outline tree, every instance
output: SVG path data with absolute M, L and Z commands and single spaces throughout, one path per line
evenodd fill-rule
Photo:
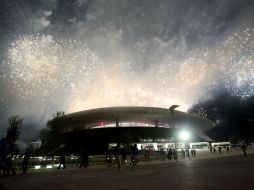
M 20 134 L 20 129 L 22 128 L 23 124 L 23 118 L 22 118 L 18 115 L 12 115 L 11 117 L 10 115 L 9 122 L 9 126 L 7 130 L 7 139 L 12 143 L 14 143 L 18 138 Z
M 59 111 L 55 114 L 53 114 L 53 119 L 49 120 L 48 121 L 45 129 L 42 129 L 40 132 L 40 138 L 42 142 L 41 149 L 42 152 L 45 153 L 49 154 L 54 152 L 58 150 L 60 148 L 58 147 L 63 147 L 63 141 L 62 136 L 59 129 L 61 125 L 62 121 L 62 119 L 64 116 L 65 115 L 63 111 Z
M 211 136 L 216 140 L 221 141 L 228 140 L 230 135 L 234 133 L 238 135 L 239 140 L 248 138 L 250 139 L 254 139 L 254 135 L 253 135 L 251 127 L 245 127 L 248 125 L 248 121 L 254 119 L 254 96 L 244 98 L 232 95 L 227 92 L 222 92 L 215 94 L 213 98 L 199 103 L 198 105 L 193 105 L 193 108 L 189 110 L 190 112 L 197 107 L 205 108 L 203 109 L 206 110 L 207 118 L 215 122 L 216 127 L 207 132 L 214 135 Z
M 7 133 L 6 138 L 0 140 L 0 156 L 6 157 L 7 154 L 13 154 L 16 148 L 15 145 L 15 143 L 18 138 L 20 134 L 20 129 L 22 128 L 23 124 L 23 118 L 22 118 L 18 115 L 11 115 L 9 119 L 9 126 L 7 130 Z

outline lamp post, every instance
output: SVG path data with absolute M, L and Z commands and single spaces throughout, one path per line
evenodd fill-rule
M 173 128 L 175 128 L 175 124 L 174 111 L 178 106 L 179 108 L 179 105 L 173 105 L 168 109 L 171 111 L 172 123 Z M 176 136 L 174 134 L 174 136 L 175 150 L 177 147 L 176 144 L 177 146 L 176 140 Z

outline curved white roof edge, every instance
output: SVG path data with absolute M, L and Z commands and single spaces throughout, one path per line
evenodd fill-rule
M 65 126 L 73 125 L 72 126 L 86 123 L 90 122 L 109 121 L 120 120 L 118 121 L 131 120 L 140 120 L 155 121 L 172 123 L 176 126 L 187 128 L 192 128 L 203 131 L 210 129 L 214 127 L 214 122 L 208 119 L 176 110 L 172 111 L 170 109 L 153 107 L 148 107 L 126 106 L 122 106 L 118 107 L 110 107 L 98 108 L 87 110 L 71 113 L 64 116 Z

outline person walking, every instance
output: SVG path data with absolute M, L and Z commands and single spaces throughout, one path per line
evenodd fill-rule
M 213 149 L 214 155 L 216 152 L 216 148 L 214 146 Z
M 26 173 L 28 166 L 29 160 L 31 156 L 31 151 L 28 147 L 26 151 L 27 152 L 25 152 L 22 164 L 22 172 L 25 173 Z
M 191 148 L 191 157 L 194 157 L 194 150 L 195 149 Z
M 190 158 L 190 154 L 189 147 L 187 147 L 186 150 L 186 155 L 189 159 Z
M 89 156 L 86 148 L 84 148 L 81 152 L 80 158 L 80 162 L 79 169 L 83 166 L 86 168 L 88 167 L 88 160 Z
M 139 161 L 138 158 L 138 151 L 137 144 L 134 144 L 131 150 L 131 169 L 133 169 Z
M 173 148 L 169 147 L 167 155 L 168 159 L 168 160 L 172 160 L 172 149 Z
M 113 155 L 112 154 L 112 150 L 109 148 L 108 148 L 105 153 L 105 160 L 106 164 L 112 163 L 112 159 Z
M 165 151 L 163 146 L 160 150 L 161 160 L 164 161 L 165 159 Z
M 107 167 L 108 168 L 116 164 L 117 164 L 118 168 L 119 171 L 121 169 L 120 158 L 119 159 L 121 152 L 120 143 L 117 143 L 117 146 L 113 148 L 112 153 L 112 154 L 114 157 L 115 158 L 113 162 L 108 164 Z
M 145 151 L 144 155 L 145 153 L 145 160 L 147 160 L 147 162 L 150 158 L 150 152 L 149 148 L 147 148 L 143 151 Z
M 181 149 L 182 157 L 184 160 L 185 158 L 185 153 L 184 149 Z
M 128 150 L 127 145 L 124 145 L 124 146 L 122 150 L 122 156 L 121 165 L 126 165 L 127 160 Z
M 179 161 L 178 160 L 177 150 L 175 149 L 173 149 L 173 157 L 175 161 Z
M 228 155 L 230 152 L 229 146 L 228 145 L 226 148 Z
M 3 176 L 7 176 L 8 174 L 9 169 L 7 165 L 7 156 L 8 152 L 7 149 L 8 145 L 8 141 L 5 139 L 1 140 L 0 141 L 0 171 L 2 171 Z
M 66 167 L 65 160 L 65 155 L 62 153 L 60 157 L 60 161 L 58 169 L 62 168 L 61 167 L 61 165 L 63 165 L 63 169 L 67 168 Z
M 247 147 L 245 142 L 243 142 L 241 147 L 243 151 L 243 155 L 246 156 L 247 155 L 246 151 L 246 147 Z
M 218 150 L 221 155 L 221 147 L 219 145 Z
M 194 157 L 196 157 L 196 149 L 194 147 L 193 152 Z
M 14 167 L 13 166 L 12 160 L 13 156 L 11 153 L 7 155 L 6 163 L 7 167 L 7 176 L 9 176 L 11 171 L 12 175 L 12 176 L 16 175 L 16 172 Z
M 210 153 L 211 155 L 213 151 L 213 147 L 212 146 L 208 147 L 210 148 Z

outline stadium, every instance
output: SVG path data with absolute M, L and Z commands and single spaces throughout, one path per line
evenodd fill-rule
M 210 120 L 183 112 L 174 110 L 177 106 L 171 106 L 170 109 L 151 107 L 112 107 L 87 110 L 73 113 L 65 115 L 62 119 L 60 130 L 64 137 L 67 144 L 71 147 L 75 147 L 78 149 L 81 145 L 89 146 L 90 152 L 97 153 L 104 151 L 109 145 L 119 142 L 124 143 L 139 143 L 141 147 L 148 146 L 152 146 L 156 148 L 163 146 L 168 146 L 169 143 L 176 144 L 177 141 L 179 147 L 183 141 L 190 143 L 191 142 L 199 142 L 203 141 L 208 142 L 213 140 L 204 134 L 204 132 L 214 127 L 214 123 Z

